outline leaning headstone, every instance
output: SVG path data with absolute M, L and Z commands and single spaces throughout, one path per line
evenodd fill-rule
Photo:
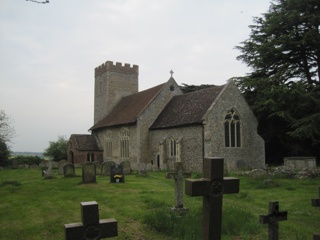
M 264 224 L 268 224 L 268 239 L 271 240 L 278 240 L 279 238 L 279 231 L 278 233 L 279 225 L 278 221 L 283 221 L 287 220 L 287 211 L 280 212 L 279 209 L 279 203 L 276 201 L 272 201 L 274 202 L 269 202 L 269 211 L 268 215 L 260 215 L 259 218 L 260 223 Z
M 98 240 L 102 238 L 109 238 L 118 236 L 117 221 L 112 218 L 99 220 L 99 213 L 98 204 L 95 200 L 90 202 L 81 202 L 80 207 L 81 205 L 81 213 L 82 223 L 73 223 L 64 225 L 65 231 L 65 240 Z
M 183 167 L 181 162 L 175 162 L 174 167 L 175 165 L 175 172 L 167 172 L 165 176 L 166 176 L 167 179 L 174 179 L 175 181 L 175 204 L 173 208 L 171 208 L 173 211 L 179 214 L 184 214 L 188 213 L 189 209 L 184 207 L 183 204 L 183 177 L 191 177 L 191 172 L 183 172 Z
M 124 161 L 119 164 L 123 167 L 123 172 L 125 175 L 129 175 L 131 172 L 131 166 L 130 161 Z
M 102 171 L 101 175 L 104 176 L 110 176 L 110 170 L 111 166 L 115 165 L 116 164 L 112 161 L 107 161 L 106 163 L 105 161 L 102 165 Z
M 82 183 L 95 183 L 96 181 L 96 165 L 92 162 L 87 162 L 83 164 L 82 169 Z
M 64 177 L 74 177 L 75 175 L 75 169 L 73 164 L 67 163 L 67 164 L 63 166 L 63 171 Z
M 58 164 L 58 174 L 63 175 L 64 173 L 64 166 L 69 163 L 65 160 L 60 160 Z
M 122 165 L 115 164 L 114 166 L 111 166 L 110 171 L 110 183 L 124 183 L 125 181 L 123 170 L 123 169 Z
M 204 179 L 187 179 L 185 186 L 185 193 L 190 196 L 203 196 L 202 229 L 202 239 L 209 240 L 221 240 L 222 212 L 222 204 L 223 194 L 239 193 L 239 179 L 231 177 L 223 177 L 224 171 L 224 158 L 205 158 L 203 162 L 203 171 Z
M 97 175 L 101 175 L 102 173 L 102 163 L 97 161 L 98 162 L 94 162 L 94 163 L 96 166 L 96 173 Z

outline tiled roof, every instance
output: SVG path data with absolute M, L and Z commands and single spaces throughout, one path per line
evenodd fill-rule
M 71 140 L 74 139 L 75 146 L 75 150 L 76 149 L 80 151 L 100 151 L 104 150 L 100 147 L 99 141 L 96 136 L 89 134 L 72 134 L 70 138 Z
M 129 124 L 133 124 L 136 122 L 137 118 L 143 111 L 148 105 L 151 101 L 160 91 L 165 84 L 165 83 L 154 87 L 128 96 L 123 98 L 112 110 L 108 115 L 93 126 L 90 130 L 94 130 L 105 127 L 124 125 Z
M 197 124 L 201 123 L 204 115 L 207 111 L 210 106 L 222 90 L 224 86 L 220 86 L 216 87 L 212 87 L 195 91 L 193 92 L 187 93 L 173 97 L 160 114 L 153 124 L 150 129 L 156 129 L 167 128 Z

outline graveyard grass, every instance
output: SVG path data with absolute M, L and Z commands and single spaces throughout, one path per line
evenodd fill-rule
M 184 195 L 184 206 L 189 208 L 189 215 L 182 217 L 173 214 L 170 209 L 174 204 L 174 181 L 165 178 L 165 172 L 148 173 L 148 177 L 139 177 L 134 174 L 126 176 L 125 183 L 110 184 L 107 176 L 97 176 L 97 183 L 87 184 L 81 184 L 81 169 L 76 169 L 76 177 L 64 178 L 54 169 L 55 178 L 46 180 L 41 177 L 41 171 L 36 169 L 0 170 L 0 239 L 28 239 L 32 240 L 43 239 L 64 239 L 64 223 L 81 222 L 80 202 L 91 201 L 98 201 L 100 219 L 115 218 L 118 222 L 118 232 L 119 236 L 112 239 L 201 239 L 201 217 L 202 197 L 191 197 Z M 240 178 L 240 194 L 223 195 L 223 239 L 267 239 L 268 227 L 259 223 L 259 215 L 268 213 L 268 207 L 269 201 L 279 201 L 280 211 L 288 211 L 288 220 L 279 223 L 279 239 L 311 239 L 314 233 L 319 232 L 320 210 L 311 206 L 311 199 L 319 197 L 318 188 L 320 184 L 320 178 L 302 180 L 278 178 L 272 179 L 272 183 L 265 184 L 262 179 L 254 179 L 247 177 L 232 175 Z M 200 177 L 195 173 L 192 177 Z

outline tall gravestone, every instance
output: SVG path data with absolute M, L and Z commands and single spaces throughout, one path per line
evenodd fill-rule
M 121 165 L 116 164 L 113 166 L 111 166 L 110 171 L 110 183 L 124 183 L 125 181 L 125 177 L 123 171 L 123 166 Z
M 52 170 L 53 166 L 53 161 L 50 160 L 48 163 L 48 167 L 46 171 L 45 169 L 44 172 L 43 170 L 44 176 L 45 179 L 49 179 L 54 178 L 54 175 Z
M 239 179 L 231 177 L 223 177 L 224 169 L 224 158 L 205 158 L 203 162 L 203 171 L 204 179 L 187 179 L 185 186 L 185 193 L 190 196 L 203 196 L 202 224 L 202 240 L 221 240 L 222 214 L 222 204 L 223 194 L 239 193 Z
M 82 183 L 95 183 L 96 181 L 96 165 L 92 162 L 87 162 L 82 165 Z
M 109 238 L 118 236 L 117 222 L 114 218 L 109 219 L 105 219 L 99 220 L 99 215 L 98 204 L 95 200 L 90 202 L 81 202 L 80 207 L 81 205 L 81 214 L 82 222 L 78 223 L 64 224 L 65 232 L 65 240 L 98 240 L 102 238 Z
M 97 175 L 101 175 L 102 173 L 102 163 L 97 161 L 98 162 L 94 162 L 94 163 L 96 166 L 96 173 Z
M 174 179 L 175 183 L 175 204 L 172 210 L 180 214 L 184 214 L 188 212 L 188 209 L 183 206 L 183 177 L 191 177 L 191 172 L 185 172 L 183 171 L 183 167 L 181 162 L 175 162 L 174 167 L 175 165 L 175 171 L 173 172 L 167 172 L 165 176 L 166 176 L 167 179 Z

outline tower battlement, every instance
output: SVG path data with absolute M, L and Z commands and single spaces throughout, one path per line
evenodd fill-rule
M 133 65 L 131 68 L 130 64 L 126 63 L 123 66 L 121 62 L 116 62 L 114 65 L 112 61 L 108 61 L 95 68 L 95 77 L 96 77 L 108 71 L 116 72 L 120 73 L 135 74 L 139 75 L 139 66 L 137 65 Z

